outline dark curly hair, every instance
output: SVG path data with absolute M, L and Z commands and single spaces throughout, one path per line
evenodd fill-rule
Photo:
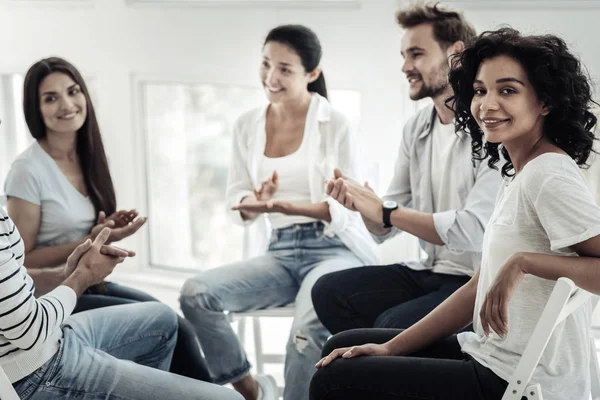
M 514 176 L 514 169 L 507 150 L 499 143 L 484 142 L 483 133 L 470 111 L 471 102 L 474 94 L 473 83 L 480 65 L 484 60 L 503 55 L 511 57 L 522 65 L 538 97 L 550 111 L 544 120 L 543 134 L 572 158 L 581 166 L 585 166 L 593 147 L 595 138 L 593 132 L 597 119 L 590 110 L 592 104 L 596 104 L 592 98 L 592 87 L 589 76 L 578 59 L 569 50 L 563 39 L 553 35 L 524 36 L 512 28 L 502 28 L 495 31 L 488 31 L 481 34 L 461 53 L 454 57 L 448 80 L 455 94 L 446 102 L 454 111 L 457 131 L 461 130 L 469 134 L 472 140 L 472 152 L 473 160 L 484 160 L 489 157 L 488 165 L 495 170 L 500 157 L 500 151 L 507 162 L 501 168 L 502 176 Z

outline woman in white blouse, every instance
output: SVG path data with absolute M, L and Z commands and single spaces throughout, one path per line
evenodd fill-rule
M 194 325 L 206 356 L 213 381 L 221 384 L 230 383 L 247 399 L 274 399 L 278 396 L 273 378 L 269 376 L 252 377 L 249 373 L 250 365 L 243 350 L 224 313 L 263 309 L 295 303 L 296 311 L 287 346 L 285 369 L 286 387 L 284 397 L 288 400 L 305 400 L 310 379 L 328 333 L 318 320 L 311 303 L 311 289 L 318 277 L 331 272 L 377 262 L 375 245 L 358 215 L 326 196 L 324 184 L 337 165 L 349 176 L 357 176 L 354 144 L 348 120 L 342 113 L 333 109 L 327 99 L 325 81 L 320 67 L 321 47 L 317 36 L 305 26 L 289 25 L 275 28 L 268 35 L 264 44 L 260 76 L 269 104 L 244 114 L 235 123 L 233 138 L 233 157 L 228 181 L 227 198 L 234 220 L 239 224 L 249 224 L 259 220 L 269 222 L 272 229 L 267 252 L 263 255 L 204 272 L 188 280 L 182 289 L 180 302 L 183 313 Z

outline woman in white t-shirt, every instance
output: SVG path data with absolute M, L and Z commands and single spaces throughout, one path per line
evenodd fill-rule
M 86 84 L 78 70 L 70 63 L 60 58 L 54 57 L 38 61 L 29 69 L 24 81 L 24 114 L 30 133 L 37 140 L 13 161 L 5 183 L 8 212 L 23 237 L 28 269 L 44 268 L 44 282 L 35 282 L 52 290 L 64 280 L 61 267 L 75 248 L 89 238 L 93 240 L 105 225 L 111 228 L 109 243 L 117 242 L 135 233 L 147 221 L 134 210 L 117 210 L 115 193 L 96 116 Z M 105 282 L 88 289 L 78 300 L 74 312 L 122 304 L 157 300 L 146 293 L 111 282 Z M 210 379 L 193 331 L 188 322 L 180 318 L 179 335 L 171 372 L 202 380 Z
M 285 400 L 306 400 L 310 379 L 328 333 L 318 319 L 312 305 L 311 290 L 317 279 L 327 273 L 363 265 L 372 265 L 377 259 L 376 248 L 359 215 L 348 210 L 325 194 L 325 180 L 331 177 L 337 164 L 350 176 L 356 176 L 357 168 L 353 138 L 347 117 L 331 107 L 320 66 L 321 48 L 318 38 L 309 28 L 297 25 L 287 25 L 271 29 L 264 43 L 259 76 L 270 104 L 246 113 L 237 119 L 233 132 L 233 155 L 228 177 L 227 198 L 233 219 L 237 224 L 268 223 L 272 229 L 266 254 L 206 271 L 187 281 L 182 289 L 180 301 L 183 313 L 194 325 L 206 357 L 214 383 L 231 383 L 247 399 L 277 399 L 279 395 L 272 376 L 250 376 L 250 365 L 224 311 L 240 312 L 281 306 L 295 302 L 295 316 L 288 342 L 285 367 Z
M 545 305 L 558 277 L 569 277 L 578 286 L 596 294 L 600 293 L 600 212 L 578 167 L 587 162 L 593 144 L 596 119 L 590 111 L 592 103 L 590 81 L 579 61 L 568 49 L 564 41 L 552 35 L 523 37 L 515 30 L 506 28 L 491 32 L 485 32 L 456 59 L 448 79 L 454 91 L 453 105 L 458 128 L 470 134 L 473 144 L 473 159 L 487 159 L 491 168 L 501 161 L 505 184 L 499 193 L 495 209 L 485 232 L 481 267 L 474 278 L 417 324 L 404 331 L 356 330 L 337 335 L 328 342 L 311 385 L 311 400 L 356 399 L 500 399 L 528 341 Z M 589 373 L 591 301 L 578 309 L 557 326 L 530 382 L 542 384 L 544 399 L 588 399 L 590 387 Z M 474 332 L 451 335 L 473 321 Z

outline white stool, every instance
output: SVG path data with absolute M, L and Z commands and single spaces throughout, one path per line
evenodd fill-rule
M 254 342 L 256 358 L 256 369 L 258 374 L 264 374 L 264 364 L 284 364 L 285 360 L 285 354 L 269 354 L 263 352 L 262 339 L 262 333 L 260 321 L 260 317 L 286 317 L 290 318 L 294 316 L 295 309 L 293 304 L 287 306 L 275 308 L 229 314 L 231 321 L 238 321 L 238 331 L 237 333 L 241 343 L 244 344 L 246 337 L 246 321 L 249 317 L 252 319 L 254 338 Z M 283 394 L 283 387 L 278 387 L 280 396 Z

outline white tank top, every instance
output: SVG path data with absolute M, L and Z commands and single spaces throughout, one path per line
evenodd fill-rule
M 259 176 L 263 181 L 272 175 L 273 171 L 277 171 L 279 178 L 279 187 L 272 198 L 299 204 L 312 204 L 309 185 L 308 162 L 308 147 L 305 142 L 306 133 L 299 148 L 293 153 L 283 157 L 273 158 L 266 157 L 263 152 L 259 168 Z M 283 228 L 291 225 L 316 221 L 316 219 L 303 216 L 294 216 L 277 213 L 269 213 L 268 218 L 273 229 Z

